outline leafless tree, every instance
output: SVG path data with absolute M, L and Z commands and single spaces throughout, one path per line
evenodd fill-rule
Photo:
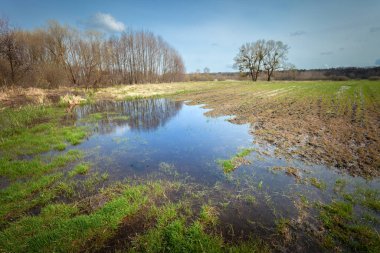
M 7 63 L 7 67 L 9 70 L 9 75 L 5 74 L 5 79 L 2 83 L 7 83 L 7 79 L 13 85 L 25 74 L 29 66 L 27 61 L 25 61 L 26 55 L 26 42 L 22 32 L 10 26 L 8 20 L 4 19 L 0 19 L 0 56 L 3 61 Z
M 265 45 L 265 40 L 257 40 L 259 41 L 244 44 L 240 47 L 238 55 L 234 59 L 235 62 L 234 67 L 239 69 L 240 72 L 245 73 L 250 75 L 252 80 L 256 81 L 261 70 L 262 65 L 263 61 L 266 56 L 267 52 Z
M 282 41 L 278 41 L 270 40 L 265 43 L 266 53 L 263 59 L 264 61 L 264 67 L 267 73 L 267 81 L 270 81 L 274 71 L 285 68 L 285 61 L 287 60 L 287 56 L 289 48 L 288 45 L 284 44 Z
M 0 78 L 11 83 L 19 85 L 23 83 L 38 85 L 45 83 L 50 87 L 65 83 L 67 85 L 78 85 L 86 87 L 93 87 L 98 85 L 131 84 L 181 81 L 184 77 L 185 69 L 181 55 L 160 37 L 148 31 L 138 31 L 128 30 L 120 35 L 105 39 L 98 32 L 81 32 L 71 27 L 62 25 L 55 21 L 50 21 L 46 28 L 33 31 L 21 31 L 11 28 L 6 20 L 0 19 Z M 52 80 L 54 76 L 59 77 L 59 81 Z M 30 74 L 25 77 L 27 66 Z M 25 80 L 20 79 L 23 75 Z
M 252 80 L 255 81 L 257 80 L 260 72 L 265 69 L 267 76 L 267 80 L 270 81 L 274 71 L 284 68 L 286 59 L 287 61 L 287 55 L 289 48 L 287 45 L 280 41 L 268 40 L 270 41 L 261 40 L 257 40 L 259 41 L 244 44 L 240 47 L 238 55 L 234 59 L 235 62 L 234 67 L 239 69 L 240 72 L 250 75 Z

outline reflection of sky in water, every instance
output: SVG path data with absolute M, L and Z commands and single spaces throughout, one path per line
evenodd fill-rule
M 215 161 L 221 158 L 225 159 L 236 153 L 239 147 L 249 147 L 252 141 L 248 125 L 235 125 L 222 118 L 207 118 L 202 114 L 206 111 L 198 106 L 190 106 L 184 105 L 180 102 L 175 102 L 165 99 L 156 99 L 155 102 L 142 102 L 138 100 L 116 103 L 109 103 L 101 107 L 86 106 L 78 109 L 79 118 L 92 113 L 100 112 L 105 109 L 109 112 L 114 112 L 130 117 L 126 120 L 115 123 L 111 121 L 111 128 L 108 120 L 102 119 L 95 123 L 81 123 L 87 125 L 96 125 L 94 135 L 87 141 L 80 145 L 80 148 L 87 149 L 99 146 L 96 154 L 97 158 L 102 157 L 112 158 L 112 165 L 105 166 L 110 173 L 115 172 L 121 177 L 127 176 L 131 173 L 138 174 L 145 173 L 157 169 L 160 162 L 166 162 L 174 165 L 179 172 L 184 172 L 204 182 L 210 181 L 215 182 L 215 175 L 223 176 Z M 146 110 L 143 114 L 137 110 Z M 141 103 L 136 106 L 132 103 Z
M 253 136 L 249 134 L 249 125 L 236 125 L 227 121 L 228 117 L 209 118 L 203 115 L 207 110 L 197 106 L 189 106 L 181 102 L 172 101 L 167 99 L 145 99 L 120 102 L 107 102 L 76 108 L 77 125 L 89 125 L 94 129 L 94 133 L 89 139 L 78 146 L 79 149 L 90 150 L 90 155 L 86 158 L 91 161 L 96 169 L 107 171 L 112 179 L 120 179 L 133 176 L 144 176 L 151 173 L 157 172 L 161 161 L 174 165 L 177 171 L 184 175 L 188 175 L 196 182 L 206 186 L 222 185 L 221 196 L 215 201 L 222 201 L 229 202 L 227 195 L 223 196 L 223 191 L 231 191 L 236 195 L 254 195 L 258 202 L 253 205 L 242 205 L 233 200 L 220 217 L 223 222 L 232 223 L 243 231 L 255 231 L 261 234 L 268 233 L 267 228 L 263 229 L 259 226 L 274 227 L 275 220 L 284 217 L 293 217 L 297 215 L 297 210 L 294 205 L 294 201 L 298 201 L 301 195 L 306 197 L 310 201 L 329 201 L 333 198 L 338 198 L 334 193 L 334 185 L 337 178 L 345 178 L 349 183 L 348 188 L 358 185 L 363 185 L 373 188 L 379 188 L 379 180 L 366 181 L 362 178 L 340 174 L 334 169 L 330 169 L 320 165 L 308 165 L 298 160 L 288 160 L 273 155 L 273 147 L 269 146 L 264 147 L 253 144 Z M 254 148 L 258 151 L 253 152 L 246 158 L 252 163 L 240 167 L 226 177 L 217 163 L 217 159 L 228 159 L 238 152 L 242 148 Z M 298 183 L 293 176 L 286 175 L 285 171 L 274 171 L 270 169 L 274 166 L 291 166 L 299 169 L 301 179 Z M 323 191 L 312 186 L 307 180 L 312 177 L 318 178 L 327 184 L 327 189 Z M 94 122 L 88 122 L 80 119 L 97 112 L 107 112 L 103 118 Z M 113 120 L 114 116 L 129 116 L 121 120 Z M 311 238 L 306 238 L 305 243 L 310 243 Z M 262 150 L 270 154 L 265 155 Z M 256 221 L 251 223 L 246 221 Z

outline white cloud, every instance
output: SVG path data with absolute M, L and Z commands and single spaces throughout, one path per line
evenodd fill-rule
M 124 23 L 121 22 L 116 20 L 112 15 L 105 13 L 101 13 L 99 12 L 91 17 L 86 23 L 86 25 L 92 28 L 100 29 L 105 31 L 108 32 L 120 32 L 124 31 L 126 27 Z

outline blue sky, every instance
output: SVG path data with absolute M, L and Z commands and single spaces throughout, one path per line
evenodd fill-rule
M 93 28 L 101 29 L 106 33 L 118 33 L 127 28 L 149 30 L 162 37 L 180 52 L 183 57 L 188 73 L 208 66 L 212 72 L 232 71 L 233 58 L 237 54 L 239 46 L 243 43 L 260 39 L 268 39 L 281 40 L 290 46 L 289 61 L 299 68 L 315 68 L 380 65 L 380 0 L 328 0 L 312 1 L 306 0 L 280 1 L 229 0 L 187 1 L 141 0 L 129 1 L 67 0 L 63 1 L 45 0 L 0 0 L 0 15 L 5 16 L 17 27 L 31 30 L 45 25 L 47 20 L 54 19 L 62 23 L 71 25 L 80 29 Z

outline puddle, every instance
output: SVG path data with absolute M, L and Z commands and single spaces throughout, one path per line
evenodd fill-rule
M 111 180 L 121 180 L 125 178 L 158 178 L 173 178 L 182 179 L 186 188 L 186 183 L 197 184 L 207 190 L 202 196 L 195 201 L 195 206 L 210 203 L 218 208 L 221 229 L 226 240 L 254 235 L 267 240 L 273 240 L 278 220 L 285 219 L 296 221 L 303 229 L 293 229 L 293 239 L 297 242 L 288 246 L 287 250 L 291 249 L 312 252 L 320 251 L 315 238 L 308 232 L 309 224 L 315 223 L 317 212 L 311 203 L 307 208 L 300 209 L 299 203 L 302 197 L 310 203 L 318 201 L 327 203 L 334 199 L 339 198 L 334 191 L 334 186 L 337 179 L 344 179 L 347 183 L 347 189 L 353 189 L 359 185 L 379 190 L 380 180 L 367 181 L 362 178 L 341 174 L 335 169 L 319 165 L 312 165 L 296 160 L 287 160 L 281 157 L 276 157 L 271 146 L 259 146 L 254 144 L 254 137 L 249 133 L 250 125 L 238 125 L 228 122 L 229 117 L 210 118 L 203 114 L 208 111 L 200 106 L 190 106 L 182 102 L 160 98 L 158 99 L 145 99 L 117 102 L 106 101 L 75 108 L 74 115 L 77 125 L 90 127 L 93 131 L 89 139 L 74 148 L 85 150 L 88 154 L 87 158 L 98 172 L 108 172 Z M 246 157 L 250 164 L 242 165 L 230 174 L 225 175 L 217 160 L 231 158 L 243 148 L 251 148 L 255 151 Z M 325 189 L 320 189 L 310 183 L 312 177 L 325 184 Z M 285 171 L 287 167 L 297 168 L 297 177 Z M 276 166 L 282 168 L 272 169 Z

